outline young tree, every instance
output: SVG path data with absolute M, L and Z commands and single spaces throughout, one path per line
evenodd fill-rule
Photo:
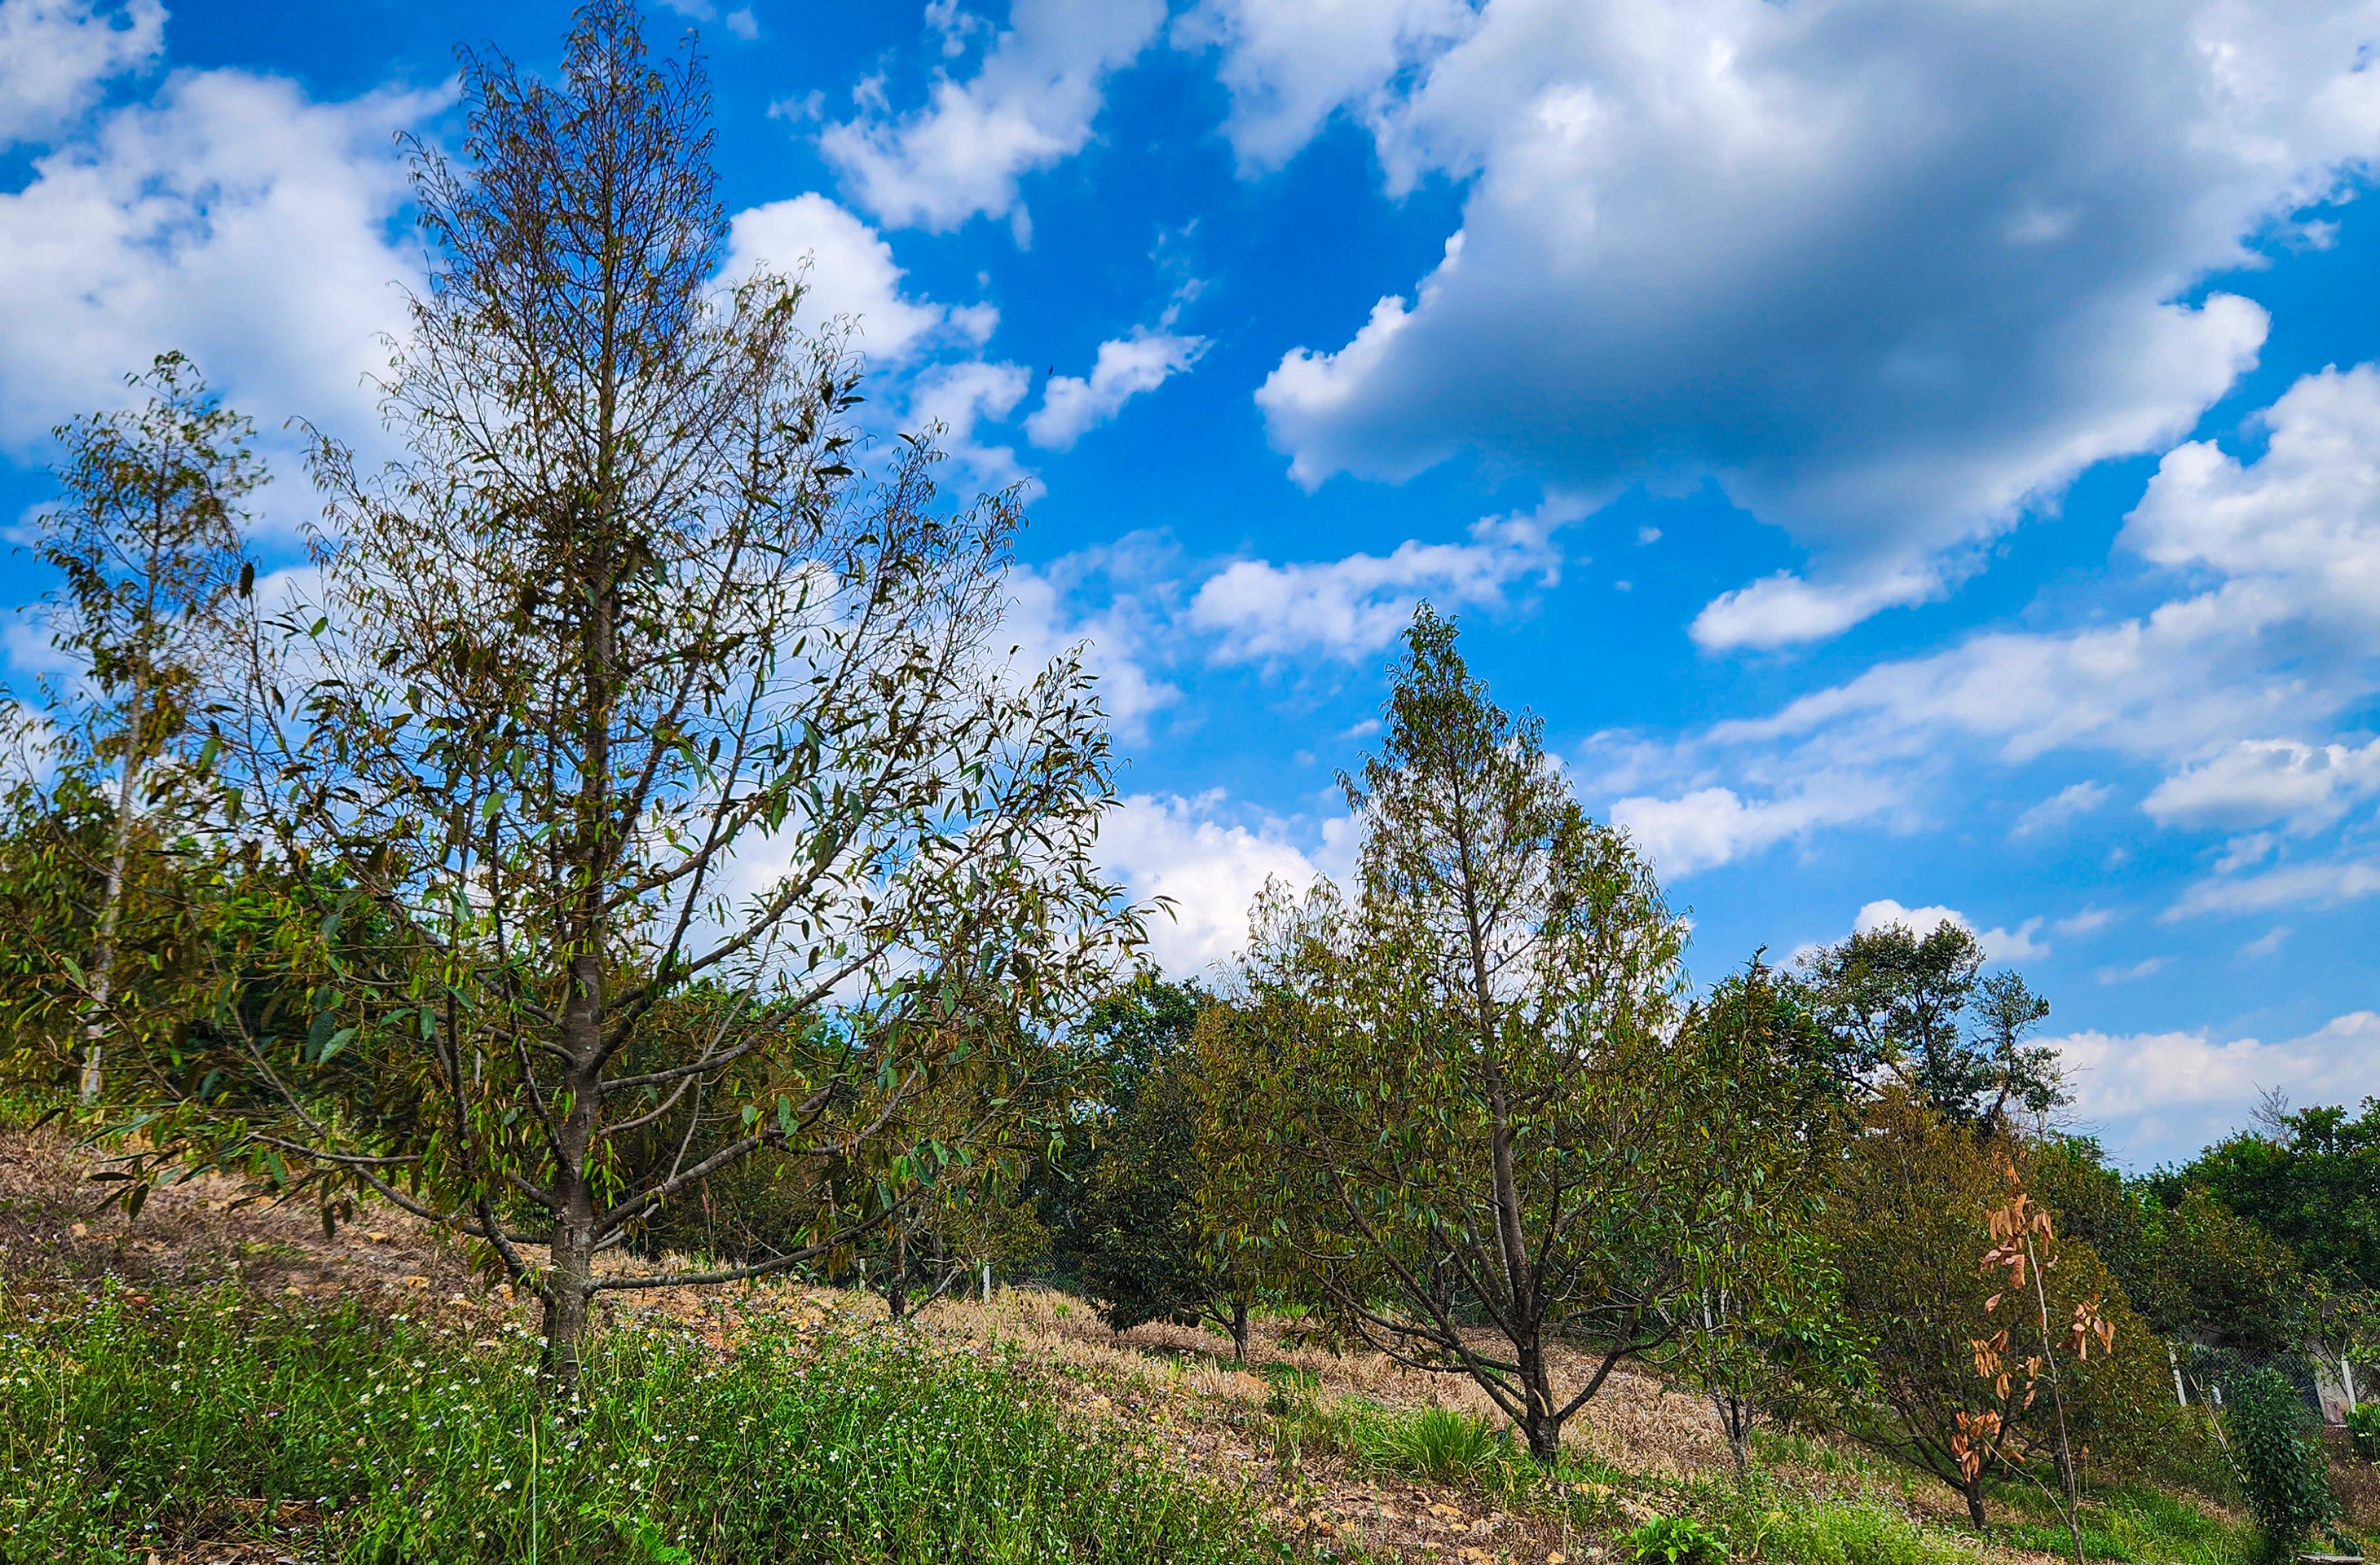
M 2051 1420 L 2052 1450 L 2063 1497 L 2063 1510 L 2076 1565 L 2082 1565 L 2076 1462 L 2060 1365 L 2061 1353 L 2086 1365 L 2095 1336 L 2103 1352 L 2113 1348 L 2114 1331 L 2101 1292 L 2084 1294 L 2073 1305 L 2070 1322 L 2061 1316 L 2053 1326 L 2048 1304 L 2047 1273 L 2061 1257 L 2051 1253 L 2057 1238 L 2052 1214 L 2033 1200 L 2012 1157 L 2003 1156 L 2002 1166 L 2010 1186 L 2006 1199 L 1986 1215 L 1993 1247 L 1983 1256 L 1978 1269 L 2006 1273 L 2006 1287 L 1984 1302 L 1987 1316 L 2008 1303 L 2013 1306 L 2002 1319 L 2015 1322 L 1973 1342 L 1977 1377 L 1992 1382 L 1997 1399 L 2005 1403 L 2021 1382 L 2025 1392 L 2020 1407 L 2032 1408 L 2046 1384 Z M 1998 1410 L 1986 1410 L 1952 1442 L 1965 1471 L 1978 1472 L 2009 1438 Z
M 1196 1035 L 1212 1002 L 1194 988 L 1146 977 L 1107 1002 L 1107 1093 L 1081 1172 L 1078 1228 L 1071 1239 L 1082 1281 L 1111 1328 L 1120 1332 L 1148 1321 L 1210 1322 L 1232 1339 L 1235 1359 L 1245 1358 L 1253 1292 L 1247 1268 L 1212 1241 L 1200 1210 L 1205 1150 L 1200 1144 L 1204 1099 Z
M 1749 1479 L 1749 1438 L 1756 1422 L 1835 1408 L 1866 1377 L 1864 1347 L 1841 1311 L 1834 1238 L 1824 1219 L 1824 1186 L 1849 1127 L 1849 1110 L 1828 1037 L 1809 1013 L 1801 987 L 1756 956 L 1744 969 L 1723 981 L 1690 1013 L 1679 1036 L 1694 1056 L 1694 1076 L 1705 1084 L 1698 1131 L 1706 1157 L 1724 1163 L 1733 1177 L 1709 1188 L 1707 1205 L 1688 1218 L 1695 1236 L 1690 1288 L 1669 1306 L 1675 1337 L 1663 1358 L 1709 1398 L 1729 1442 L 1739 1483 Z M 1769 1198 L 1748 1203 L 1736 1198 L 1743 1186 L 1762 1188 Z
M 867 475 L 848 419 L 860 375 L 839 331 L 796 329 L 797 286 L 764 273 L 721 290 L 726 222 L 712 182 L 707 91 L 698 60 L 650 57 L 627 0 L 589 0 L 551 86 L 498 57 L 466 56 L 463 160 L 415 145 L 416 187 L 435 263 L 382 402 L 407 455 L 378 474 L 323 439 L 313 469 L 327 496 L 319 602 L 258 622 L 253 701 L 228 740 L 244 762 L 242 825 L 340 887 L 346 903 L 323 926 L 375 931 L 370 961 L 325 958 L 311 1013 L 276 1031 L 235 1015 L 224 1060 L 279 1102 L 275 1117 L 188 1120 L 207 1155 L 295 1183 L 365 1189 L 483 1243 L 491 1264 L 542 1300 L 549 1379 L 569 1387 L 601 1291 L 748 1279 L 850 1250 L 952 1161 L 940 1121 L 912 1112 L 941 1077 L 995 1049 L 1012 1079 L 1043 1071 L 1050 1040 L 1135 935 L 1089 852 L 1111 792 L 1103 722 L 1076 661 L 1016 677 L 999 637 L 1014 497 L 953 509 L 938 500 L 932 439 L 907 439 Z M 823 1171 L 795 1188 L 810 1205 L 773 1255 L 686 1274 L 597 1268 L 673 1203 L 764 1150 Z M 990 990 L 1017 1025 L 988 1032 L 950 1024 Z
M 128 887 L 140 876 L 136 849 L 172 836 L 176 811 L 189 806 L 191 773 L 206 769 L 193 736 L 203 734 L 207 686 L 222 673 L 235 599 L 254 578 L 244 551 L 240 501 L 264 480 L 249 420 L 222 405 L 187 358 L 169 351 L 127 382 L 147 398 L 140 408 L 86 415 L 55 431 L 65 454 L 54 470 L 63 497 L 41 516 L 39 556 L 65 577 L 62 590 L 48 601 L 53 643 L 79 666 L 77 684 L 51 694 L 67 771 L 114 772 L 103 859 L 81 960 L 58 953 L 77 989 L 82 1037 L 79 1098 L 87 1108 L 100 1100 L 119 988 L 120 936 Z
M 1247 1193 L 1237 1236 L 1268 1245 L 1358 1336 L 1402 1364 L 1470 1377 L 1521 1430 L 1537 1459 L 1554 1460 L 1563 1423 L 1600 1389 L 1614 1365 L 1667 1341 L 1697 1275 L 1692 1219 L 1737 1171 L 1696 1146 L 1694 1130 L 1713 1086 L 1677 1037 L 1680 924 L 1624 835 L 1589 821 L 1543 749 L 1538 724 L 1498 710 L 1458 654 L 1453 626 L 1425 606 L 1409 629 L 1379 751 L 1345 790 L 1366 830 L 1354 906 L 1326 884 L 1299 903 L 1276 891 L 1261 903 L 1227 1043 L 1208 1055 L 1220 1098 L 1243 1104 L 1247 1129 L 1219 1172 Z M 1592 1355 L 1574 1384 L 1557 1366 L 1563 1343 Z M 1747 1203 L 1770 1198 L 1749 1183 L 1735 1191 Z
M 1986 1347 L 2007 1356 L 2010 1339 L 1999 1336 L 2015 1302 L 1989 1303 L 2010 1289 L 2007 1272 L 1979 1267 L 1979 1259 L 2000 1244 L 1992 1231 L 1992 1213 L 2004 1209 L 2009 1185 L 2002 1163 L 2015 1144 L 1956 1126 L 1906 1092 L 1891 1089 L 1874 1105 L 1842 1167 L 1830 1214 L 1838 1227 L 1843 1311 L 1872 1333 L 1870 1403 L 1854 1422 L 1853 1433 L 1936 1476 L 1961 1495 L 1979 1531 L 1986 1523 L 1985 1493 L 1991 1479 L 2021 1472 L 2058 1444 L 2055 1425 L 2061 1404 L 2072 1445 L 2119 1462 L 2129 1452 L 2152 1459 L 2168 1438 L 2174 1409 L 2165 1360 L 2106 1267 L 2087 1244 L 2059 1234 L 2034 1234 L 2026 1287 L 2038 1279 L 2042 1292 L 2027 1299 L 2058 1332 L 2082 1316 L 2107 1323 L 2119 1348 L 2062 1367 L 2058 1400 L 2038 1393 L 2020 1366 L 2032 1351 L 2018 1343 L 2018 1371 L 2003 1377 Z M 1991 1378 L 1978 1380 L 1984 1364 L 1994 1365 Z

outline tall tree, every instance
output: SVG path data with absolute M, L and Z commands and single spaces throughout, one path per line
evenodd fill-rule
M 1026 1076 L 1137 928 L 1089 857 L 1111 790 L 1104 727 L 1087 677 L 1071 657 L 1019 677 L 999 636 L 1014 497 L 952 508 L 938 498 L 931 433 L 901 442 L 868 472 L 849 420 L 860 371 L 837 329 L 797 329 L 798 286 L 764 273 L 720 288 L 726 224 L 714 185 L 707 90 L 698 58 L 650 56 L 626 0 L 589 0 L 551 85 L 494 56 L 464 56 L 467 131 L 459 162 L 415 144 L 415 180 L 434 267 L 384 391 L 383 414 L 407 455 L 377 474 L 323 439 L 312 465 L 329 503 L 316 547 L 322 600 L 259 620 L 254 698 L 230 740 L 246 768 L 247 826 L 343 889 L 346 908 L 322 924 L 377 930 L 371 962 L 327 958 L 311 1012 L 277 1033 L 241 1018 L 234 1067 L 276 1095 L 277 1118 L 190 1123 L 216 1161 L 246 1160 L 280 1183 L 362 1187 L 483 1243 L 490 1263 L 542 1300 L 548 1376 L 567 1386 L 601 1291 L 747 1279 L 850 1250 L 952 1160 L 941 1124 L 908 1111 L 975 1049 L 1010 1050 L 1002 1069 Z M 764 1149 L 823 1171 L 797 1189 L 809 1207 L 774 1253 L 685 1275 L 596 1267 L 669 1205 Z M 1019 1024 L 989 1036 L 950 1023 L 986 989 Z
M 1424 606 L 1409 629 L 1379 750 L 1344 787 L 1366 832 L 1353 906 L 1326 884 L 1299 903 L 1276 891 L 1258 908 L 1257 938 L 1234 998 L 1232 1037 L 1208 1056 L 1220 1097 L 1245 1103 L 1248 1134 L 1230 1149 L 1232 1179 L 1253 1191 L 1241 1234 L 1281 1251 L 1348 1328 L 1401 1363 L 1471 1377 L 1521 1430 L 1538 1459 L 1554 1459 L 1564 1422 L 1597 1392 L 1619 1362 L 1668 1340 L 1697 1274 L 1692 1218 L 1732 1171 L 1693 1146 L 1706 1080 L 1677 1037 L 1681 924 L 1624 835 L 1590 821 L 1545 753 L 1538 723 L 1499 710 L 1460 657 L 1453 625 Z M 1555 1351 L 1566 1342 L 1592 1355 L 1576 1381 L 1566 1379 Z
M 2028 1040 L 2049 1009 L 2013 971 L 1985 973 L 1985 953 L 1972 929 L 1947 920 L 1922 935 L 1901 922 L 1857 933 L 1805 957 L 1802 967 L 1815 1015 L 1838 1042 L 1834 1056 L 1845 1078 L 1868 1082 L 1889 1076 L 1953 1122 L 2002 1128 L 2016 1110 L 2040 1114 L 2066 1102 L 2055 1049 Z
M 147 395 L 141 407 L 87 415 L 55 431 L 64 454 L 54 470 L 63 494 L 40 518 L 40 557 L 62 574 L 64 587 L 47 601 L 53 643 L 78 665 L 79 682 L 50 693 L 66 769 L 114 773 L 103 853 L 84 952 L 65 962 L 79 989 L 82 1052 L 79 1093 L 87 1107 L 100 1098 L 119 980 L 120 931 L 137 846 L 172 835 L 172 821 L 144 825 L 143 815 L 190 801 L 183 786 L 197 767 L 207 688 L 220 674 L 234 618 L 227 609 L 254 576 L 244 552 L 240 502 L 264 479 L 248 419 L 223 405 L 188 358 L 169 351 L 127 383 Z

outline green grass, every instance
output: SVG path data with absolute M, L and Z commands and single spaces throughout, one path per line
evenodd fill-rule
M 2216 1518 L 2175 1497 L 2143 1486 L 2131 1486 L 2085 1497 L 2080 1521 L 2084 1557 L 2128 1562 L 2131 1565 L 2247 1565 L 2258 1556 L 2251 1529 Z M 2069 1555 L 2072 1547 L 2062 1521 L 2034 1519 L 1993 1527 L 1994 1539 L 2051 1554 Z
M 1365 1422 L 1354 1433 L 1356 1452 L 1381 1468 L 1427 1481 L 1451 1483 L 1511 1484 L 1504 1470 L 1527 1460 L 1497 1427 L 1480 1416 L 1434 1405 Z
M 1767 1492 L 1711 1494 L 1696 1509 L 1718 1524 L 1731 1541 L 1737 1557 L 1790 1562 L 1793 1565 L 1974 1565 L 1980 1552 L 1971 1539 L 1925 1526 L 1888 1501 L 1874 1496 L 1817 1497 L 1779 1489 Z
M 182 1527 L 247 1525 L 282 1501 L 302 1502 L 317 1551 L 345 1562 L 546 1561 L 814 1565 L 1088 1560 L 1204 1565 L 1295 1558 L 1255 1516 L 1249 1500 L 1195 1483 L 1109 1431 L 1087 1440 L 1051 1408 L 1037 1372 L 995 1352 L 935 1353 L 906 1331 L 832 1338 L 761 1326 L 730 1358 L 676 1332 L 621 1327 L 603 1337 L 585 1373 L 579 1408 L 541 1407 L 534 1377 L 535 1344 L 517 1331 L 480 1341 L 358 1312 L 258 1308 L 232 1293 L 165 1295 L 144 1306 L 113 1287 L 67 1313 L 0 1315 L 0 1559 L 18 1565 L 139 1560 L 141 1546 Z

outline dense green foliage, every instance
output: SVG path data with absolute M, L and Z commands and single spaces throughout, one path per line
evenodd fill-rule
M 1622 1558 L 1639 1565 L 1723 1565 L 1730 1551 L 1725 1540 L 1688 1516 L 1660 1516 L 1645 1522 L 1621 1537 Z
M 1986 1217 L 2010 1189 L 1996 1149 L 1904 1094 L 1879 1102 L 1848 1162 L 1836 1209 L 1845 1314 L 1870 1334 L 1875 1377 L 1869 1395 L 1850 1408 L 1850 1426 L 1868 1440 L 1932 1474 L 1964 1495 L 1976 1525 L 1984 1524 L 1988 1480 L 2030 1470 L 2039 1475 L 2053 1472 L 2058 1401 L 2020 1374 L 1990 1381 L 1979 1376 L 1977 1342 L 2004 1328 L 2020 1335 L 2010 1353 L 2019 1362 L 2038 1353 L 2030 1297 L 1990 1304 L 2008 1280 L 1980 1268 L 1979 1260 L 1992 1243 Z M 2131 1473 L 2170 1471 L 2197 1462 L 2198 1427 L 2173 1402 L 2164 1348 L 2124 1302 L 2120 1288 L 2087 1243 L 2053 1237 L 2043 1245 L 2048 1316 L 2056 1333 L 2095 1295 L 2113 1328 L 2114 1349 L 2063 1366 L 2062 1404 L 2073 1443 L 2109 1467 Z M 1980 1470 L 1965 1471 L 1959 1461 L 1962 1419 L 1990 1414 L 1998 1432 Z
M 1068 1170 L 1077 1183 L 1066 1245 L 1079 1281 L 1117 1331 L 1157 1319 L 1189 1324 L 1207 1317 L 1230 1331 L 1244 1355 L 1250 1292 L 1223 1261 L 1197 1212 L 1199 1081 L 1192 1039 L 1204 997 L 1193 988 L 1146 977 L 1094 1006 L 1087 1030 L 1099 1049 L 1106 1090 L 1079 1134 L 1081 1152 Z
M 1974 933 L 1957 922 L 1946 921 L 1922 934 L 1900 923 L 1858 933 L 1813 953 L 1803 964 L 1811 1006 L 1827 1039 L 1835 1071 L 1849 1083 L 1864 1083 L 1887 1074 L 1939 1116 L 1956 1124 L 1997 1128 L 2020 1110 L 2038 1115 L 2066 1101 L 2054 1050 L 2026 1038 L 2050 1010 L 2013 971 L 1985 972 L 1985 953 Z
M 2307 1270 L 2340 1287 L 2380 1290 L 2380 1100 L 2367 1100 L 2360 1116 L 2338 1107 L 2314 1107 L 2282 1114 L 2268 1134 L 2234 1134 L 2155 1183 L 2161 1193 L 2200 1189 L 2288 1247 Z
M 0 1559 L 15 1565 L 136 1560 L 171 1531 L 239 1515 L 218 1503 L 247 1498 L 251 1520 L 289 1500 L 318 1522 L 328 1558 L 377 1564 L 526 1560 L 534 1534 L 541 1559 L 564 1561 L 795 1565 L 1087 1560 L 1206 1565 L 1289 1557 L 1243 1504 L 1175 1475 L 1152 1450 L 1080 1438 L 1050 1408 L 1035 1373 L 998 1354 L 939 1353 L 907 1331 L 849 1340 L 761 1325 L 725 1357 L 697 1338 L 632 1327 L 611 1331 L 587 1364 L 575 1407 L 540 1398 L 535 1341 L 515 1332 L 475 1342 L 397 1318 L 257 1309 L 229 1293 L 139 1303 L 117 1292 L 55 1316 L 0 1316 Z
M 2286 1560 L 2304 1537 L 2318 1528 L 2330 1532 L 2338 1518 L 2338 1505 L 2328 1483 L 2319 1446 L 2307 1430 L 2308 1413 L 2295 1389 L 2279 1371 L 2267 1367 L 2250 1372 L 2230 1383 L 2225 1413 L 2232 1456 L 2242 1488 L 2260 1528 L 2265 1559 Z

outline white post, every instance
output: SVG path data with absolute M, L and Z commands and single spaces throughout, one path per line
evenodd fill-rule
M 2343 1351 L 2339 1362 L 2343 1388 L 2345 1392 L 2348 1413 L 2350 1417 L 2357 1412 L 2357 1396 L 2350 1360 Z
M 2167 1344 L 2168 1358 L 2179 1404 L 2184 1407 L 2188 1406 L 2184 1378 L 2179 1365 L 2178 1355 L 2169 1341 Z
M 981 1296 L 983 1304 L 988 1304 L 991 1302 L 991 1282 L 990 1263 L 987 1261 L 982 1264 L 981 1274 Z

